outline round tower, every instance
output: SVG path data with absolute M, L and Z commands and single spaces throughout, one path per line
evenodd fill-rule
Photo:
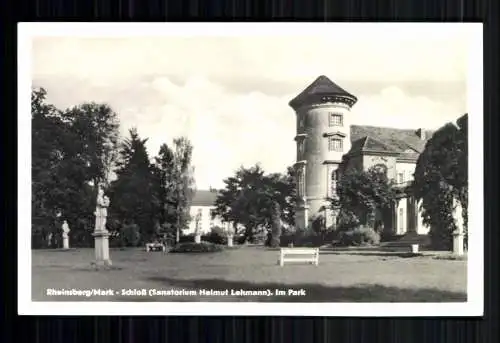
M 330 207 L 330 198 L 335 196 L 336 182 L 338 178 L 337 169 L 341 162 L 343 156 L 351 149 L 349 112 L 358 99 L 341 88 L 325 76 L 320 76 L 300 94 L 288 103 L 296 111 L 297 127 L 295 140 L 297 144 L 297 161 L 294 166 L 296 172 L 298 201 L 296 205 L 295 219 L 297 228 L 305 228 L 310 227 L 311 221 L 319 215 L 323 215 L 325 219 L 325 224 L 328 228 L 335 223 Z

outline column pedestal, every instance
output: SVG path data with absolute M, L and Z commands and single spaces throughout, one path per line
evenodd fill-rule
M 110 233 L 106 230 L 102 231 L 95 231 L 92 235 L 94 236 L 95 244 L 95 259 L 92 264 L 98 266 L 111 266 L 112 262 L 109 256 L 109 239 Z
M 456 231 L 454 232 L 453 233 L 453 253 L 458 256 L 462 256 L 464 253 L 464 235 L 462 232 L 458 232 Z
M 69 238 L 67 234 L 63 234 L 63 249 L 67 250 L 68 248 L 69 250 Z

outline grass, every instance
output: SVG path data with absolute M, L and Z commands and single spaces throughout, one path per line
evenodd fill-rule
M 298 264 L 281 267 L 277 265 L 278 253 L 261 247 L 242 247 L 217 253 L 203 254 L 171 254 L 159 252 L 147 252 L 137 249 L 111 249 L 110 253 L 114 268 L 97 270 L 89 265 L 93 258 L 93 249 L 49 250 L 32 250 L 32 297 L 34 301 L 80 301 L 85 300 L 106 301 L 247 301 L 326 302 L 455 302 L 466 301 L 466 261 L 438 259 L 435 254 L 425 253 L 414 256 L 407 254 L 371 251 L 321 252 L 319 266 Z M 122 295 L 122 290 L 198 290 L 203 289 L 226 290 L 272 290 L 272 296 L 240 296 L 228 294 L 224 296 L 154 295 L 149 296 L 131 295 Z M 49 289 L 111 289 L 115 291 L 115 296 L 93 296 L 87 297 L 65 296 L 48 296 L 45 291 Z M 305 289 L 306 296 L 288 296 L 288 289 Z M 284 290 L 286 295 L 277 295 L 276 290 Z

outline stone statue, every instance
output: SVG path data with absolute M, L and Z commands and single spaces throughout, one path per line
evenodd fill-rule
M 227 223 L 226 235 L 227 237 L 227 245 L 230 247 L 234 246 L 233 245 L 233 240 L 234 234 L 236 230 L 235 229 L 236 223 L 232 223 L 234 224 L 232 226 L 231 223 Z
M 68 237 L 68 233 L 70 232 L 69 226 L 66 220 L 65 219 L 62 225 L 63 235 L 63 237 Z
M 95 249 L 94 247 L 95 255 L 95 261 L 91 264 L 97 267 L 102 265 L 107 266 L 113 265 L 109 256 L 109 233 L 106 229 L 107 209 L 110 205 L 110 201 L 108 197 L 104 195 L 104 191 L 99 187 L 97 197 L 95 215 L 96 216 L 95 229 L 93 234 L 95 242 Z
M 463 222 L 462 207 L 460 201 L 453 199 L 453 216 L 455 220 L 457 228 L 452 234 L 453 236 L 453 253 L 460 256 L 464 254 L 464 231 Z
M 456 225 L 459 233 L 463 233 L 463 216 L 461 202 L 455 199 L 453 201 L 453 215 L 456 222 Z
M 63 248 L 65 249 L 69 249 L 69 235 L 68 235 L 70 231 L 69 226 L 66 220 L 65 219 L 62 225 L 62 229 L 63 233 L 62 232 L 63 244 Z
M 99 187 L 97 198 L 95 215 L 96 217 L 95 231 L 106 231 L 107 209 L 109 206 L 110 202 L 108 197 L 104 195 L 104 191 L 100 188 Z
M 198 212 L 195 218 L 195 243 L 199 244 L 200 243 L 201 243 L 200 223 L 202 216 L 201 212 Z

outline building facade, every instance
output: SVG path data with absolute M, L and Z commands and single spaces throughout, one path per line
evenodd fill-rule
M 217 195 L 217 191 L 212 189 L 210 190 L 196 190 L 195 194 L 194 194 L 190 208 L 190 215 L 191 219 L 189 223 L 189 228 L 182 232 L 186 235 L 195 234 L 197 225 L 199 232 L 203 235 L 209 233 L 214 227 L 218 227 L 227 230 L 231 228 L 232 224 L 233 223 L 225 222 L 218 216 L 212 218 L 212 212 L 215 208 L 215 202 Z
M 200 233 L 203 234 L 209 233 L 211 229 L 215 226 L 223 227 L 223 223 L 220 217 L 212 218 L 212 211 L 214 208 L 215 200 L 217 195 L 215 191 L 209 190 L 196 190 L 195 194 L 194 194 L 190 208 L 190 215 L 191 219 L 189 223 L 189 228 L 183 231 L 184 235 L 194 234 L 197 226 Z
M 301 93 L 288 103 L 296 113 L 297 127 L 295 139 L 297 146 L 295 169 L 297 177 L 297 191 L 299 198 L 296 208 L 296 228 L 306 228 L 311 225 L 311 220 L 318 215 L 324 216 L 326 226 L 330 227 L 336 224 L 335 214 L 330 208 L 330 199 L 336 195 L 336 184 L 346 170 L 352 168 L 366 170 L 375 165 L 382 165 L 386 168 L 389 178 L 395 180 L 399 187 L 404 187 L 411 183 L 417 160 L 432 132 L 422 129 L 409 130 L 368 126 L 350 125 L 350 111 L 357 101 L 356 97 L 341 88 L 325 76 L 320 76 Z M 419 210 L 419 205 L 411 195 L 406 195 L 394 204 L 391 215 L 379 219 L 383 221 L 385 228 L 391 230 L 396 234 L 415 232 L 419 234 L 426 234 L 430 228 L 423 225 Z

